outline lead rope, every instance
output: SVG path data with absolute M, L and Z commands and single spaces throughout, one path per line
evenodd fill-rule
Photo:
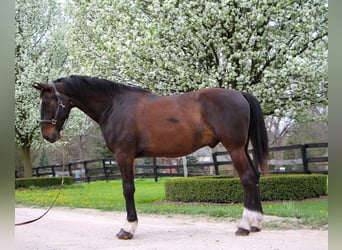
M 62 149 L 62 154 L 63 160 L 62 158 L 63 163 L 62 174 L 63 172 L 61 183 L 59 187 L 59 190 L 56 196 L 52 202 L 47 210 L 40 216 L 34 219 L 27 221 L 19 223 L 15 223 L 15 226 L 19 226 L 29 224 L 39 220 L 45 216 L 52 208 L 57 200 L 61 192 L 62 188 L 63 184 L 64 186 L 64 182 L 65 164 L 65 143 L 66 142 L 62 141 L 63 146 Z

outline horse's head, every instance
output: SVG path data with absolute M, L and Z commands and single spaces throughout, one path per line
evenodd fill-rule
M 40 109 L 41 115 L 40 125 L 42 134 L 45 139 L 50 142 L 53 143 L 60 139 L 60 133 L 69 115 L 72 105 L 71 101 L 65 95 L 61 93 L 57 90 L 56 83 L 52 83 L 44 84 L 38 83 L 34 83 L 33 87 L 40 90 L 41 105 Z

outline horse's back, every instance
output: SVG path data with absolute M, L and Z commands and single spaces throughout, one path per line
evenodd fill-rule
M 240 91 L 230 89 L 212 88 L 208 88 L 208 89 L 199 90 L 197 94 L 197 98 L 201 105 L 213 105 L 213 107 L 221 107 L 225 109 L 225 110 L 238 109 L 244 109 L 248 108 L 248 103 Z

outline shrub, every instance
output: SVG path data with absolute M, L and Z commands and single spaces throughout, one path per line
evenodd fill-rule
M 57 186 L 61 184 L 62 180 L 63 177 L 35 177 L 31 178 L 19 178 L 15 179 L 15 188 L 28 188 L 32 186 L 37 187 L 42 187 Z M 65 176 L 64 179 L 64 183 L 65 185 L 69 185 L 73 183 L 74 182 L 74 178 L 70 176 Z
M 327 195 L 327 175 L 302 175 L 277 175 L 260 178 L 260 191 L 262 200 L 300 200 L 310 198 L 318 197 L 321 195 Z
M 239 202 L 243 202 L 243 189 L 239 178 L 216 176 L 214 177 L 195 177 L 169 180 L 165 182 L 165 187 L 166 199 L 172 201 L 195 202 L 233 203 Z M 327 175 L 273 175 L 260 178 L 260 192 L 262 200 L 298 200 L 316 197 L 327 194 Z

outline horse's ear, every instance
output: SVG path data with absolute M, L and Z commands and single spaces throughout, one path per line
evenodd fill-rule
M 35 83 L 32 84 L 33 87 L 41 91 L 43 91 L 45 88 L 45 84 L 43 84 L 35 82 Z

